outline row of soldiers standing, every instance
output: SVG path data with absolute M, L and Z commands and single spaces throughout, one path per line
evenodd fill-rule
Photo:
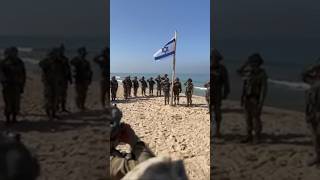
M 161 96 L 161 92 L 163 91 L 165 100 L 165 105 L 169 104 L 170 96 L 170 92 L 171 84 L 167 74 L 165 74 L 164 77 L 158 76 L 154 81 L 152 76 L 147 81 L 143 75 L 142 78 L 138 80 L 138 77 L 134 77 L 133 81 L 132 79 L 131 81 L 130 76 L 124 77 L 126 78 L 122 81 L 123 87 L 123 92 L 124 98 L 126 101 L 129 97 L 133 97 L 131 95 L 131 91 L 133 88 L 133 94 L 136 98 L 137 97 L 137 93 L 140 86 L 139 81 L 141 85 L 141 92 L 142 96 L 146 96 L 146 90 L 148 87 L 148 83 L 149 85 L 149 96 L 153 96 L 153 93 L 154 85 L 157 84 L 157 87 L 156 96 Z M 182 91 L 182 86 L 180 81 L 177 77 L 173 83 L 173 86 L 174 104 L 179 104 L 179 95 Z M 192 79 L 189 78 L 187 82 L 185 84 L 186 88 L 187 106 L 192 105 L 192 101 L 193 87 Z M 111 95 L 111 101 L 115 101 L 117 97 L 118 83 L 115 77 L 116 76 L 113 76 L 110 81 Z
M 47 116 L 51 119 L 58 118 L 56 114 L 60 109 L 63 112 L 69 112 L 66 107 L 68 86 L 73 83 L 71 68 L 72 65 L 74 68 L 74 73 L 76 97 L 76 105 L 81 111 L 86 109 L 85 104 L 88 88 L 92 81 L 92 77 L 93 73 L 91 69 L 90 62 L 86 59 L 87 53 L 86 48 L 83 47 L 78 49 L 78 55 L 69 62 L 68 58 L 65 55 L 65 49 L 62 44 L 59 48 L 53 48 L 44 59 L 39 62 L 39 65 L 42 71 L 42 80 L 44 87 L 44 95 L 45 101 L 44 106 Z M 3 89 L 3 97 L 5 105 L 4 113 L 6 118 L 6 123 L 16 122 L 20 109 L 21 94 L 24 92 L 26 81 L 26 71 L 24 62 L 18 57 L 18 49 L 15 47 L 5 49 L 4 54 L 4 59 L 0 61 L 0 79 Z M 102 74 L 101 81 L 101 103 L 104 108 L 106 104 L 107 85 L 107 70 L 106 66 L 108 62 L 109 54 L 109 47 L 103 50 L 102 54 L 95 57 L 94 60 L 99 66 Z

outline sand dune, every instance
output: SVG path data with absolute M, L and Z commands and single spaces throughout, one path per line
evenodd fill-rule
M 154 153 L 158 156 L 168 156 L 174 159 L 183 159 L 186 167 L 187 173 L 190 179 L 199 180 L 205 180 L 209 179 L 210 169 L 210 139 L 209 116 L 206 102 L 204 97 L 194 96 L 193 101 L 195 105 L 192 107 L 185 107 L 186 101 L 186 97 L 181 97 L 180 102 L 181 105 L 174 107 L 168 105 L 164 106 L 164 97 L 143 97 L 133 98 L 127 101 L 123 101 L 122 91 L 123 93 L 122 86 L 118 91 L 118 97 L 120 98 L 117 104 L 119 108 L 123 111 L 123 121 L 131 125 L 141 139 L 147 143 Z
M 267 107 L 264 110 L 262 120 L 264 124 L 263 133 L 263 142 L 258 145 L 253 145 L 241 144 L 240 140 L 246 136 L 245 122 L 242 109 L 239 106 L 239 102 L 226 101 L 223 107 L 224 117 L 222 125 L 222 131 L 225 138 L 217 139 L 212 139 L 213 147 L 214 166 L 212 172 L 214 179 L 219 180 L 239 179 L 250 180 L 266 180 L 270 179 L 275 180 L 297 180 L 301 179 L 314 180 L 319 179 L 320 175 L 320 170 L 316 167 L 309 167 L 305 164 L 311 158 L 314 151 L 311 140 L 309 131 L 305 122 L 303 113 Z
M 41 168 L 41 173 L 40 180 L 84 180 L 93 179 L 101 180 L 106 179 L 107 145 L 107 132 L 104 112 L 100 110 L 100 105 L 98 97 L 99 89 L 98 82 L 91 85 L 88 100 L 88 107 L 90 111 L 82 113 L 78 112 L 74 104 L 74 90 L 73 86 L 69 88 L 69 96 L 68 107 L 73 113 L 60 115 L 63 119 L 49 122 L 44 114 L 43 105 L 42 84 L 39 75 L 28 72 L 27 86 L 23 98 L 19 123 L 9 128 L 3 126 L 4 117 L 3 114 L 3 103 L 2 96 L 0 101 L 1 119 L 1 131 L 6 130 L 13 130 L 21 133 L 23 142 L 36 154 L 40 162 Z

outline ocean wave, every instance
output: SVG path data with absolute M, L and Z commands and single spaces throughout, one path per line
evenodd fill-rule
M 198 87 L 196 86 L 193 88 L 198 89 L 204 91 L 208 89 L 204 87 Z
M 276 80 L 270 79 L 268 80 L 269 82 L 270 83 L 278 85 L 285 86 L 295 90 L 300 90 L 300 91 L 309 89 L 310 87 L 311 86 L 305 83 L 301 82 L 298 82 L 286 81 Z

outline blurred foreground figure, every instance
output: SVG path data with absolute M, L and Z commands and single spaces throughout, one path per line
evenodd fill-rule
M 182 161 L 173 161 L 169 158 L 156 157 L 146 145 L 137 136 L 132 128 L 127 124 L 121 122 L 122 114 L 120 110 L 115 106 L 109 108 L 110 113 L 111 135 L 110 139 L 111 143 L 110 162 L 110 170 L 111 180 L 121 180 L 119 179 L 128 180 L 160 180 L 164 179 L 171 180 L 187 180 L 186 173 Z M 131 148 L 131 152 L 129 153 L 121 152 L 115 148 L 121 143 L 129 144 Z
M 11 133 L 1 133 L 0 136 L 0 180 L 36 180 L 40 173 L 40 169 L 38 161 L 31 154 L 28 150 L 20 141 L 20 135 L 15 134 Z
M 314 66 L 313 66 L 302 73 L 302 78 L 304 82 L 309 84 L 311 87 L 310 89 L 306 91 L 306 112 L 305 110 L 306 121 L 311 131 L 312 137 L 313 142 L 315 150 L 315 157 L 307 163 L 310 166 L 316 165 L 320 165 L 320 66 L 319 64 Z
M 17 116 L 19 113 L 20 109 L 21 95 L 24 91 L 26 79 L 26 72 L 24 63 L 18 56 L 18 51 L 16 47 L 12 47 L 5 50 L 4 54 L 5 58 L 0 61 L 1 83 L 3 88 L 2 93 L 3 91 L 3 98 L 5 106 L 5 112 L 4 112 L 6 119 L 6 124 L 13 123 L 17 121 Z
M 213 114 L 215 126 L 215 131 L 213 135 L 213 136 L 217 137 L 221 137 L 220 126 L 220 125 L 222 121 L 222 114 L 221 110 L 222 100 L 227 99 L 228 96 L 230 92 L 230 88 L 229 77 L 228 72 L 226 68 L 221 62 L 223 60 L 223 56 L 215 49 L 213 49 L 211 53 L 212 65 L 213 63 L 213 69 L 211 70 L 212 76 L 212 87 L 213 97 L 212 101 L 213 109 Z
M 245 143 L 250 142 L 259 143 L 261 136 L 262 129 L 263 127 L 261 119 L 261 115 L 263 106 L 267 93 L 267 81 L 268 77 L 265 71 L 261 66 L 264 62 L 259 53 L 257 53 L 249 56 L 248 60 L 238 71 L 239 75 L 243 78 L 244 83 L 243 86 L 243 90 L 241 100 L 241 105 L 244 106 L 246 118 L 247 128 L 247 137 L 241 142 Z M 253 132 L 255 133 L 253 137 Z

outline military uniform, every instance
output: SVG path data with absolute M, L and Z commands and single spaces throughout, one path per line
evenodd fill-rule
M 192 104 L 193 86 L 194 87 L 191 79 L 190 79 L 184 84 L 186 87 L 185 93 L 187 100 L 187 106 L 191 106 Z
M 139 87 L 139 83 L 137 79 L 137 77 L 135 77 L 133 81 L 132 79 L 134 93 L 134 96 L 137 97 L 137 92 Z
M 6 122 L 8 123 L 12 122 L 16 122 L 16 117 L 19 113 L 20 109 L 21 95 L 23 93 L 25 85 L 26 77 L 26 72 L 24 63 L 17 55 L 17 49 L 13 47 L 13 48 L 6 49 L 5 55 L 5 59 L 1 61 L 0 62 L 0 70 L 2 75 L 1 82 L 3 89 L 3 98 L 5 105 L 5 111 L 4 113 L 6 118 Z
M 170 94 L 170 89 L 171 83 L 170 83 L 168 78 L 167 78 L 162 81 L 162 85 L 161 85 L 163 89 L 165 102 L 165 105 L 169 104 Z
M 307 164 L 311 166 L 315 164 L 320 164 L 320 75 L 320 65 L 315 65 L 317 66 L 313 66 L 309 69 L 308 69 L 302 74 L 302 78 L 305 83 L 307 83 L 311 85 L 310 89 L 306 91 L 306 103 L 305 116 L 307 124 L 311 132 L 313 144 L 315 151 L 315 158 Z
M 222 100 L 227 98 L 230 92 L 230 85 L 228 72 L 225 66 L 221 64 L 220 63 L 220 62 L 223 58 L 220 53 L 216 50 L 213 50 L 211 58 L 213 58 L 213 70 L 211 71 L 212 75 L 213 85 L 212 84 L 213 90 L 213 98 L 211 106 L 213 109 L 214 116 L 213 117 L 215 125 L 216 125 L 214 134 L 213 135 L 218 137 L 221 136 L 220 130 L 220 126 L 222 121 L 222 114 L 221 110 Z
M 44 59 L 39 62 L 39 65 L 42 70 L 42 81 L 44 85 L 45 108 L 47 114 L 49 118 L 50 119 L 57 118 L 56 113 L 58 106 L 60 96 L 63 89 L 61 88 L 64 84 L 65 82 L 65 78 L 64 69 L 65 65 L 64 63 L 59 56 L 58 51 L 60 50 L 56 49 L 53 49 L 50 53 L 48 57 Z
M 107 78 L 108 76 L 108 69 L 107 69 L 109 58 L 109 53 L 110 53 L 108 48 L 107 48 L 103 51 L 102 55 L 100 55 L 94 58 L 94 62 L 100 67 L 101 72 L 100 89 L 101 92 L 100 97 L 101 103 L 103 108 L 105 108 L 106 103 L 107 99 L 109 103 L 109 95 L 108 95 L 106 100 L 106 96 L 108 92 L 109 94 L 108 85 L 109 79 Z
M 118 87 L 118 83 L 114 76 L 113 75 L 111 82 L 110 80 L 111 95 L 111 100 L 114 101 L 116 100 L 117 91 Z
M 122 81 L 123 89 L 123 93 L 124 99 L 128 99 L 128 77 L 124 77 L 126 78 Z
M 205 94 L 206 99 L 208 106 L 209 112 L 211 112 L 210 107 L 210 82 L 207 82 L 204 86 L 206 89 L 207 87 Z
M 126 86 L 127 89 L 128 97 L 132 97 L 131 96 L 132 82 L 130 78 L 130 77 L 129 75 L 127 82 L 127 88 Z
M 147 80 L 149 85 L 149 96 L 151 96 L 152 95 L 153 97 L 153 90 L 155 82 L 151 76 L 151 78 Z
M 146 96 L 146 93 L 147 83 L 144 78 L 143 76 L 141 80 L 140 78 L 141 88 L 141 90 L 142 96 Z
M 247 137 L 243 142 L 249 142 L 254 140 L 252 134 L 254 130 L 255 133 L 255 140 L 259 140 L 261 135 L 262 129 L 261 114 L 264 101 L 266 96 L 267 86 L 267 81 L 268 77 L 264 69 L 260 68 L 260 66 L 263 62 L 263 61 L 259 54 L 254 54 L 248 58 L 248 65 L 244 66 L 239 72 L 241 76 L 242 76 L 244 80 L 243 91 L 242 99 L 245 111 L 247 127 Z
M 85 49 L 79 50 L 80 56 L 76 57 L 75 58 L 71 60 L 71 65 L 74 66 L 74 71 L 75 69 L 74 76 L 75 80 L 76 98 L 76 104 L 79 109 L 84 110 L 85 110 L 85 103 L 87 95 L 88 88 L 91 83 L 92 79 L 93 72 L 92 72 L 90 64 L 85 58 L 86 53 Z M 84 53 L 84 55 L 81 55 L 81 53 Z M 80 51 L 85 51 L 83 52 Z
M 58 106 L 58 108 L 65 112 L 68 112 L 66 108 L 67 99 L 68 93 L 67 95 L 68 89 L 68 85 L 69 83 L 72 84 L 72 75 L 70 66 L 69 61 L 69 60 L 64 54 L 64 46 L 62 45 L 59 49 L 60 54 L 59 57 L 63 63 L 64 64 L 63 68 L 64 78 L 64 82 L 61 87 L 62 88 L 60 92 Z
M 161 79 L 160 75 L 155 79 L 157 86 L 157 96 L 161 96 L 162 87 L 161 86 Z
M 174 99 L 174 103 L 179 105 L 179 95 L 182 91 L 182 87 L 181 83 L 178 78 L 174 81 L 173 87 Z

